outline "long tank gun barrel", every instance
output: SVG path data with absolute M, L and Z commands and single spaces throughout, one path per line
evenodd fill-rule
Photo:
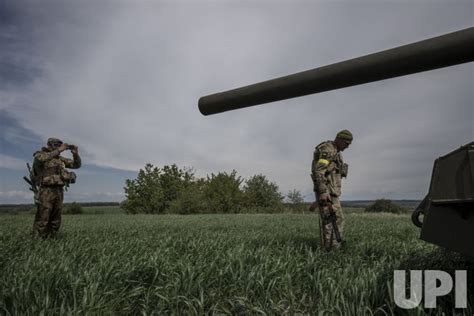
M 332 90 L 431 70 L 474 61 L 474 27 L 473 27 L 410 44 L 398 47 L 337 63 L 262 82 L 223 92 L 204 96 L 199 99 L 199 110 L 204 115 L 209 115 L 271 102 Z

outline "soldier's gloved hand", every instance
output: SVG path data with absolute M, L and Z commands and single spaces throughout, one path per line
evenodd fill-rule
M 329 193 L 324 193 L 320 195 L 319 198 L 320 201 L 327 202 L 331 201 L 331 199 Z
M 69 145 L 72 146 L 71 151 L 72 154 L 78 154 L 78 146 L 74 145 Z
M 62 143 L 58 148 L 59 151 L 62 152 L 66 150 L 68 146 L 66 143 Z

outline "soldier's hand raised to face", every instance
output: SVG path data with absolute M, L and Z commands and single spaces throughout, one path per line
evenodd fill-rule
M 68 146 L 66 143 L 62 143 L 58 148 L 59 151 L 62 152 L 66 150 Z
M 71 151 L 72 154 L 78 154 L 78 146 L 74 145 L 70 145 L 72 146 Z

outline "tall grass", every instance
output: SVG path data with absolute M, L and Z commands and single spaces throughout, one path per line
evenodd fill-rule
M 4 215 L 0 219 L 0 314 L 14 315 L 21 314 L 189 314 L 218 313 L 241 314 L 290 314 L 305 313 L 351 315 L 374 314 L 378 315 L 408 313 L 421 314 L 423 310 L 406 311 L 396 309 L 391 294 L 393 270 L 436 265 L 441 269 L 446 262 L 451 268 L 472 266 L 462 258 L 448 258 L 435 247 L 418 240 L 418 231 L 410 222 L 408 216 L 381 214 L 361 214 L 353 213 L 346 216 L 345 246 L 337 252 L 327 253 L 319 248 L 318 224 L 316 215 L 250 215 L 246 214 L 226 215 L 101 215 L 64 216 L 62 234 L 55 240 L 33 240 L 29 235 L 33 215 Z M 452 302 L 441 303 L 441 308 L 436 313 L 452 309 Z M 473 313 L 470 307 L 465 313 Z

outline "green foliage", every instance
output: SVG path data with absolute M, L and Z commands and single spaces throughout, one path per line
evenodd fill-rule
M 283 197 L 279 191 L 278 186 L 274 182 L 270 182 L 263 174 L 259 174 L 253 176 L 246 181 L 243 190 L 243 202 L 246 207 L 251 210 L 255 210 L 255 212 L 265 211 L 270 212 L 280 212 L 284 210 L 283 201 Z
M 170 206 L 168 210 L 169 213 L 178 214 L 193 214 L 202 213 L 206 212 L 207 208 L 207 204 L 204 197 L 204 192 L 206 183 L 202 179 L 198 179 L 197 181 L 190 184 L 185 189 L 181 190 L 175 200 L 171 201 Z
M 162 213 L 170 206 L 171 202 L 177 199 L 181 191 L 185 190 L 191 185 L 194 180 L 194 172 L 191 170 L 179 168 L 174 164 L 170 166 L 164 166 L 162 170 L 161 174 L 159 178 L 160 189 L 163 194 L 163 200 L 159 212 Z
M 292 204 L 295 205 L 301 204 L 304 203 L 304 198 L 299 190 L 294 189 L 294 190 L 289 191 L 287 195 L 287 202 Z
M 218 213 L 218 212 L 229 213 L 238 213 L 242 205 L 242 193 L 240 186 L 243 180 L 240 176 L 237 176 L 237 173 L 234 169 L 231 173 L 219 172 L 217 175 L 213 174 L 207 178 L 204 189 L 204 196 L 207 206 L 209 212 Z
M 304 203 L 304 198 L 300 191 L 295 189 L 290 191 L 289 191 L 286 197 L 286 201 L 289 205 L 290 208 L 292 212 L 298 213 L 300 212 L 304 213 L 308 208 Z
M 193 182 L 194 176 L 192 170 L 182 169 L 178 168 L 175 164 L 161 168 L 155 167 L 151 164 L 146 164 L 144 169 L 140 169 L 137 178 L 133 180 L 127 179 L 124 187 L 126 199 L 121 206 L 129 213 L 164 213 L 170 206 L 172 201 L 176 200 L 182 190 L 186 189 Z
M 405 208 L 396 204 L 392 201 L 388 199 L 378 199 L 372 204 L 365 208 L 364 212 L 376 213 L 380 212 L 384 212 L 398 214 L 407 213 L 408 210 Z
M 66 214 L 83 214 L 83 212 L 84 212 L 82 207 L 79 203 L 73 202 L 72 203 L 66 206 L 65 211 Z
M 270 181 L 263 175 L 256 175 L 247 180 L 242 188 L 243 180 L 234 169 L 231 173 L 223 172 L 213 173 L 205 178 L 195 178 L 192 169 L 180 169 L 175 164 L 161 168 L 155 167 L 151 164 L 146 164 L 144 169 L 140 169 L 136 179 L 127 179 L 124 187 L 126 198 L 121 204 L 121 208 L 130 214 L 145 213 L 149 214 L 172 213 L 181 214 L 204 213 L 234 213 L 245 212 L 249 213 L 270 212 L 280 212 L 284 211 L 283 198 L 276 184 Z
M 159 211 L 162 204 L 163 196 L 159 180 L 161 172 L 159 168 L 155 167 L 151 164 L 146 164 L 144 169 L 140 169 L 137 178 L 133 180 L 127 179 L 124 187 L 126 199 L 121 206 L 129 213 L 135 214 L 136 213 L 156 213 Z

